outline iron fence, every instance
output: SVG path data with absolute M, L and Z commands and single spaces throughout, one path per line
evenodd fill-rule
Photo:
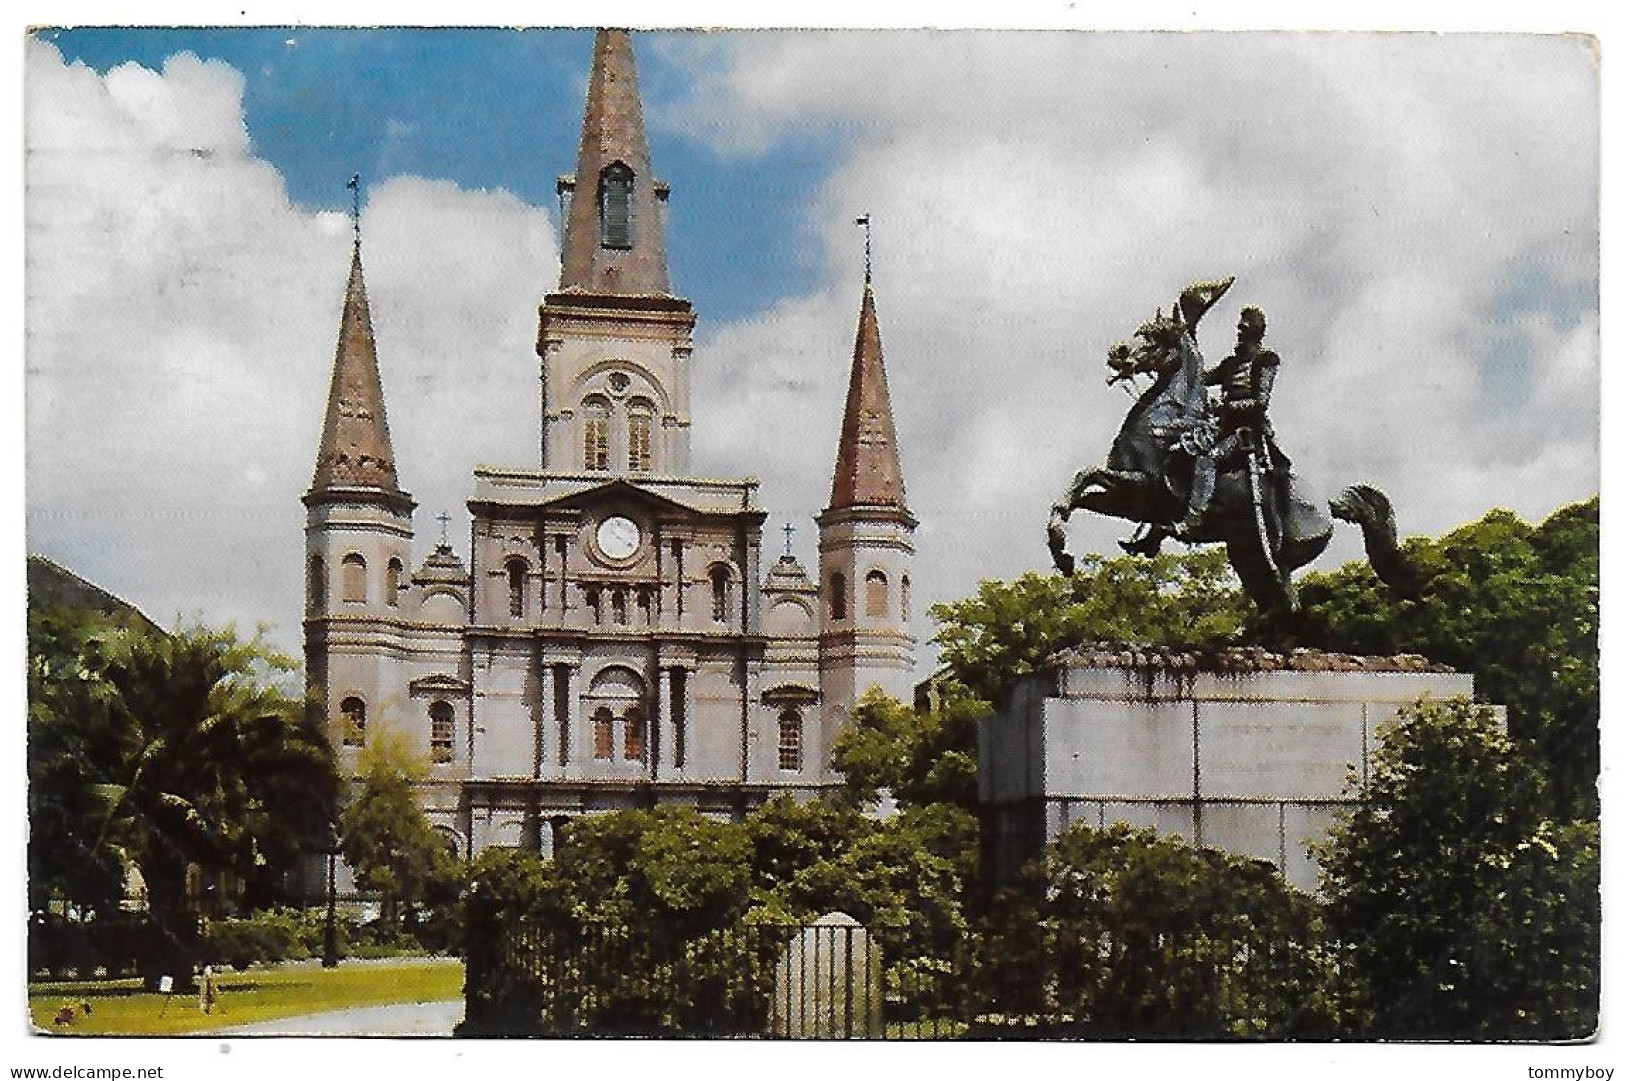
M 887 956 L 886 936 L 856 924 L 749 924 L 685 935 L 678 928 L 641 938 L 618 926 L 523 927 L 495 941 L 469 944 L 465 1034 L 482 1036 L 763 1038 L 770 1039 L 1273 1039 L 1325 1035 L 1322 1005 L 1338 967 L 1329 951 L 1301 944 L 1203 935 L 1099 936 L 1069 942 L 1040 937 L 1026 944 L 992 936 L 968 935 L 948 957 Z

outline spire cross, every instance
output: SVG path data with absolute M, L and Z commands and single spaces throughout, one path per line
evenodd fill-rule
M 350 190 L 352 198 L 351 213 L 354 242 L 359 247 L 360 237 L 359 208 L 359 189 L 360 179 L 359 174 L 353 174 L 345 186 Z
M 864 266 L 865 270 L 865 284 L 871 283 L 872 275 L 872 235 L 871 216 L 866 213 L 856 219 L 855 224 L 863 227 L 865 234 Z
M 792 556 L 791 546 L 792 544 L 792 539 L 795 532 L 794 526 L 787 522 L 782 529 L 785 536 L 785 556 Z
M 440 547 L 449 547 L 447 528 L 450 518 L 447 512 L 443 511 L 436 517 L 441 526 L 441 536 Z

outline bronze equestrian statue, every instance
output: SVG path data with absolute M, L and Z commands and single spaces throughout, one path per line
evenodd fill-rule
M 1379 578 L 1402 595 L 1415 596 L 1417 577 L 1400 550 L 1390 500 L 1377 488 L 1358 484 L 1347 487 L 1323 509 L 1307 495 L 1288 458 L 1276 445 L 1267 412 L 1280 357 L 1263 347 L 1264 313 L 1250 306 L 1241 313 L 1235 352 L 1208 370 L 1196 343 L 1197 324 L 1234 282 L 1234 278 L 1188 286 L 1167 318 L 1160 311 L 1136 331 L 1136 345 L 1119 344 L 1108 351 L 1109 385 L 1147 375 L 1152 381 L 1128 412 L 1103 468 L 1081 471 L 1051 513 L 1047 539 L 1056 568 L 1070 575 L 1074 561 L 1066 551 L 1065 525 L 1072 511 L 1080 508 L 1140 523 L 1139 533 L 1121 545 L 1133 554 L 1154 555 L 1167 537 L 1190 543 L 1225 543 L 1230 562 L 1248 595 L 1266 612 L 1291 612 L 1297 608 L 1291 573 L 1316 558 L 1329 544 L 1334 518 L 1360 525 L 1368 557 Z M 1220 387 L 1219 401 L 1209 402 L 1207 386 Z

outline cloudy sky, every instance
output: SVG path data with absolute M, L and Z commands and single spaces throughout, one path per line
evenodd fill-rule
M 640 33 L 636 43 L 656 169 L 672 186 L 669 239 L 674 285 L 701 312 L 694 373 L 694 462 L 703 473 L 759 475 L 771 531 L 791 522 L 803 561 L 815 556 L 811 518 L 826 501 L 862 278 L 861 212 L 875 219 L 875 284 L 909 497 L 920 520 L 917 589 L 927 601 L 965 596 L 980 578 L 1043 568 L 1046 509 L 1075 470 L 1101 462 L 1130 399 L 1105 383 L 1104 352 L 1191 280 L 1236 274 L 1236 286 L 1203 326 L 1209 360 L 1224 355 L 1241 305 L 1264 307 L 1282 364 L 1273 411 L 1279 440 L 1308 479 L 1329 490 L 1359 480 L 1388 490 L 1405 533 L 1439 533 L 1501 505 L 1533 519 L 1598 490 L 1598 79 L 1586 40 L 1553 36 L 851 32 Z M 366 271 L 402 483 L 419 499 L 419 559 L 436 538 L 442 509 L 466 557 L 466 502 L 475 463 L 534 464 L 535 307 L 557 280 L 555 176 L 571 170 L 592 41 L 583 31 L 300 31 L 39 31 L 25 51 L 27 544 L 158 617 L 272 625 L 273 642 L 297 650 L 303 491 L 310 481 L 348 266 L 347 177 L 363 174 Z M 1126 524 L 1078 516 L 1073 549 L 1112 551 Z M 1358 537 L 1341 531 L 1323 566 L 1358 556 Z

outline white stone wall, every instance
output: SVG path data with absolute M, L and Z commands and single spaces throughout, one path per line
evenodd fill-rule
M 979 734 L 981 796 L 994 809 L 999 865 L 1004 874 L 1075 820 L 1098 826 L 1120 821 L 1273 862 L 1293 884 L 1313 889 L 1317 874 L 1306 845 L 1323 837 L 1338 807 L 1349 799 L 1348 780 L 1364 776 L 1380 727 L 1418 697 L 1472 696 L 1472 676 L 1452 673 L 1400 671 L 1272 671 L 1235 675 L 1072 665 L 1019 681 L 995 715 L 983 722 Z

